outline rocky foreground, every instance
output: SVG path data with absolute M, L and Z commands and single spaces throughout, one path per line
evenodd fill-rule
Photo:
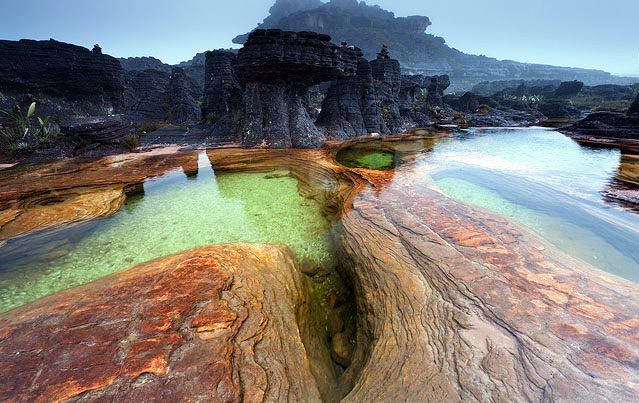
M 344 344 L 336 332 L 324 339 L 313 331 L 314 316 L 308 309 L 314 298 L 305 287 L 306 277 L 286 248 L 255 245 L 224 245 L 207 247 L 150 262 L 120 274 L 43 299 L 0 316 L 1 399 L 6 401 L 124 399 L 206 400 L 413 401 L 634 401 L 639 393 L 639 295 L 637 285 L 606 274 L 553 249 L 526 230 L 488 212 L 453 201 L 432 189 L 428 179 L 411 171 L 412 143 L 388 141 L 387 148 L 401 151 L 405 163 L 396 171 L 351 170 L 333 162 L 335 150 L 208 150 L 208 156 L 215 170 L 232 171 L 287 169 L 299 182 L 302 194 L 320 201 L 334 222 L 333 237 L 340 259 L 339 269 L 357 304 L 356 345 Z M 135 184 L 143 174 L 153 175 L 160 171 L 158 156 L 130 158 L 67 166 L 55 176 L 36 182 L 26 180 L 34 171 L 14 170 L 0 180 L 0 197 L 4 210 L 20 205 L 24 215 L 43 206 L 20 204 L 34 193 L 78 189 L 91 184 L 96 189 Z M 162 156 L 166 170 L 198 159 L 191 152 Z M 93 183 L 101 169 L 109 170 L 109 179 Z M 35 183 L 22 194 L 15 183 Z

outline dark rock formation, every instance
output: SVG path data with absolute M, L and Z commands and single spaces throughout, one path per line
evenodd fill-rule
M 66 135 L 66 139 L 82 144 L 93 144 L 110 145 L 119 144 L 128 135 L 134 133 L 134 129 L 132 125 L 121 116 L 108 116 L 90 117 L 72 120 L 61 124 L 61 130 Z
M 562 82 L 555 92 L 553 94 L 553 98 L 559 98 L 564 99 L 571 98 L 575 96 L 580 93 L 584 86 L 584 83 L 580 81 L 575 80 L 573 81 L 568 81 Z
M 400 65 L 399 61 L 391 58 L 388 49 L 384 44 L 376 59 L 371 61 L 372 75 L 376 86 L 378 98 L 385 126 L 382 130 L 383 132 L 400 133 L 404 131 L 399 106 L 402 79 Z
M 539 111 L 546 117 L 550 119 L 577 119 L 581 117 L 582 113 L 579 109 L 564 101 L 557 100 L 541 101 L 537 106 Z
M 562 82 L 559 80 L 498 80 L 496 81 L 487 81 L 481 82 L 473 86 L 470 92 L 487 97 L 507 90 L 510 91 L 518 89 L 523 85 L 523 88 L 545 88 L 547 93 L 554 92 Z
M 174 125 L 183 126 L 195 125 L 201 121 L 201 109 L 197 102 L 199 93 L 197 84 L 193 82 L 191 78 L 186 75 L 185 70 L 179 67 L 174 67 L 172 71 L 166 96 L 167 112 L 167 120 Z
M 426 102 L 429 106 L 440 107 L 444 107 L 443 96 L 444 96 L 444 92 L 450 85 L 450 80 L 449 76 L 445 75 L 439 76 L 433 76 L 426 79 L 428 82 L 428 88 L 427 86 L 428 93 L 426 98 Z
M 402 75 L 401 80 L 401 85 L 399 101 L 400 103 L 400 110 L 410 110 L 414 105 L 416 103 L 424 88 L 424 76 L 420 75 Z
M 239 51 L 236 66 L 237 77 L 244 84 L 244 120 L 239 131 L 244 146 L 251 147 L 259 146 L 282 147 L 316 147 L 323 143 L 324 137 L 309 116 L 307 108 L 307 94 L 309 87 L 324 81 L 330 81 L 354 75 L 357 69 L 358 51 L 345 47 L 338 47 L 330 42 L 330 37 L 309 32 L 294 33 L 277 30 L 256 30 L 251 33 L 244 47 Z
M 326 128 L 329 136 L 343 139 L 370 133 L 383 133 L 385 125 L 381 116 L 381 110 L 373 80 L 371 64 L 364 58 L 360 56 L 356 76 L 338 80 L 333 82 L 322 105 L 321 112 L 317 121 L 318 125 Z
M 206 53 L 206 69 L 204 85 L 204 102 L 202 106 L 202 112 L 205 119 L 211 123 L 215 123 L 222 117 L 230 113 L 238 112 L 240 110 L 242 101 L 242 88 L 236 77 L 233 68 L 233 64 L 237 58 L 235 53 L 217 50 L 215 51 Z
M 132 57 L 128 58 L 119 58 L 122 68 L 126 71 L 136 71 L 153 70 L 157 70 L 162 71 L 166 73 L 170 73 L 172 69 L 170 65 L 164 63 L 160 60 L 156 58 L 150 57 Z
M 122 111 L 123 105 L 123 82 L 121 65 L 115 58 L 77 46 L 52 40 L 44 41 L 25 40 L 15 41 L 0 40 L 0 90 L 4 96 L 4 100 L 0 105 L 1 109 L 12 110 L 16 103 L 16 99 L 28 94 L 39 103 L 38 111 L 43 114 L 49 114 L 60 118 L 72 115 L 103 114 Z
M 639 115 L 639 94 L 627 112 L 627 114 L 628 116 Z
M 126 77 L 126 86 L 125 99 L 127 115 L 137 124 L 165 122 L 167 116 L 167 112 L 165 102 L 165 98 L 170 80 L 170 74 L 159 70 L 145 70 L 134 72 L 127 72 Z
M 373 59 L 381 43 L 385 43 L 390 47 L 392 57 L 398 59 L 406 72 L 431 76 L 445 74 L 450 76 L 455 90 L 469 90 L 473 85 L 486 80 L 504 80 L 515 79 L 528 80 L 537 79 L 580 80 L 590 85 L 610 83 L 620 80 L 619 84 L 628 84 L 637 80 L 617 78 L 603 71 L 520 63 L 513 61 L 503 61 L 483 56 L 468 55 L 448 46 L 443 38 L 424 33 L 431 24 L 429 17 L 421 16 L 397 17 L 391 12 L 353 0 L 334 0 L 310 9 L 313 1 L 303 2 L 297 1 L 291 6 L 285 8 L 287 2 L 280 1 L 272 18 L 267 18 L 258 28 L 276 28 L 292 31 L 315 31 L 329 35 L 337 41 L 346 41 L 362 48 L 365 59 Z M 240 44 L 244 43 L 247 35 L 240 35 L 233 41 Z
M 617 112 L 597 112 L 589 115 L 584 119 L 565 129 L 565 132 L 598 137 L 607 137 L 619 139 L 634 139 L 639 140 L 639 114 L 635 114 L 631 115 Z

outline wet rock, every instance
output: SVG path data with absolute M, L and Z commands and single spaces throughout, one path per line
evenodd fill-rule
M 630 115 L 616 112 L 597 112 L 589 115 L 584 119 L 579 121 L 572 126 L 561 130 L 570 133 L 599 137 L 608 137 L 618 139 L 639 139 L 639 114 Z
M 0 103 L 0 109 L 11 110 L 20 99 L 28 94 L 38 102 L 38 114 L 50 115 L 56 118 L 67 118 L 71 115 L 104 114 L 123 111 L 123 97 L 124 85 L 122 68 L 118 60 L 110 56 L 88 50 L 82 47 L 52 40 L 44 41 L 25 40 L 15 41 L 0 40 L 0 89 L 5 97 Z
M 238 78 L 244 85 L 244 121 L 239 131 L 244 146 L 249 147 L 265 146 L 278 148 L 295 147 L 318 147 L 324 143 L 324 135 L 309 116 L 307 95 L 309 87 L 324 81 L 329 81 L 355 75 L 357 68 L 357 52 L 349 48 L 341 48 L 331 43 L 329 36 L 308 32 L 295 33 L 276 30 L 255 30 L 250 35 L 244 47 L 239 51 L 235 70 Z
M 331 355 L 334 361 L 343 367 L 347 367 L 351 365 L 353 350 L 348 336 L 344 333 L 337 333 L 332 337 L 331 346 Z
M 0 400 L 5 401 L 65 401 L 70 399 L 136 401 L 170 400 L 175 401 L 280 401 L 321 400 L 296 324 L 297 304 L 301 297 L 301 283 L 285 249 L 271 246 L 247 245 L 227 245 L 202 248 L 157 260 L 95 282 L 51 296 L 1 316 L 0 371 Z

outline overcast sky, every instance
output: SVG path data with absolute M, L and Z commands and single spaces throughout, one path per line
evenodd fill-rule
M 615 73 L 639 75 L 639 0 L 368 0 L 368 4 L 377 4 L 401 16 L 418 14 L 429 16 L 433 24 L 428 31 L 446 38 L 448 44 L 465 52 L 519 61 L 602 69 Z M 275 0 L 170 0 L 0 0 L 0 39 L 55 39 L 89 47 L 98 42 L 106 53 L 119 57 L 138 56 L 155 56 L 170 64 L 189 59 L 196 53 L 209 49 L 231 47 L 231 40 L 235 35 L 249 31 L 268 14 L 268 9 Z

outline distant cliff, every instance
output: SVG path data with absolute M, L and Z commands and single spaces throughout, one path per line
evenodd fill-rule
M 570 81 L 579 80 L 588 85 L 611 83 L 629 84 L 631 80 L 621 79 L 603 71 L 520 63 L 506 60 L 502 61 L 484 56 L 469 55 L 448 46 L 443 38 L 424 33 L 431 24 L 430 18 L 423 16 L 395 17 L 393 13 L 382 9 L 378 6 L 370 6 L 356 0 L 335 0 L 313 7 L 319 1 L 305 0 L 277 0 L 270 14 L 258 28 L 279 28 L 291 31 L 314 31 L 330 35 L 335 42 L 345 41 L 361 48 L 366 58 L 374 58 L 381 45 L 386 44 L 390 48 L 391 56 L 399 60 L 404 71 L 415 74 L 433 75 L 446 74 L 451 77 L 452 90 L 468 89 L 479 82 L 498 80 L 532 80 L 536 79 Z M 241 35 L 234 39 L 234 43 L 243 44 L 247 35 Z

